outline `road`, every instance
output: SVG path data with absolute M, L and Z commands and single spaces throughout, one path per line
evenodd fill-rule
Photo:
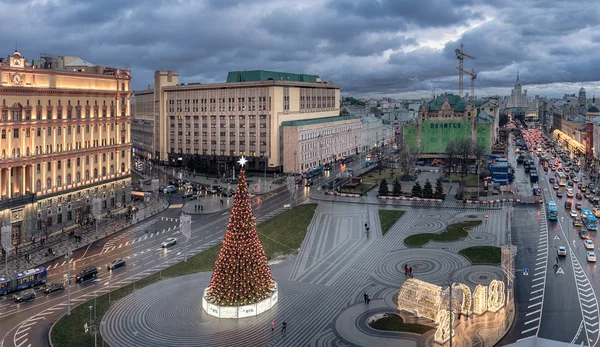
M 516 207 L 513 217 L 513 241 L 518 247 L 516 264 L 517 294 L 516 292 L 517 317 L 507 339 L 516 340 L 534 336 L 570 343 L 594 346 L 599 342 L 598 300 L 597 295 L 600 289 L 600 278 L 597 274 L 596 263 L 587 262 L 586 251 L 569 214 L 570 210 L 565 210 L 564 203 L 568 200 L 572 202 L 574 210 L 576 202 L 581 202 L 584 207 L 592 208 L 591 204 L 585 199 L 568 198 L 564 187 L 559 188 L 564 192 L 562 199 L 558 197 L 548 178 L 555 177 L 556 173 L 552 171 L 544 172 L 538 159 L 534 158 L 540 178 L 539 186 L 542 190 L 545 203 L 541 209 Z M 549 200 L 556 200 L 558 208 L 558 221 L 548 221 L 545 208 Z M 518 167 L 516 174 L 517 185 L 524 186 L 525 178 L 522 167 Z M 567 246 L 567 257 L 558 257 L 557 251 L 559 246 Z M 589 233 L 596 246 L 600 240 L 595 232 Z M 576 184 L 572 191 L 577 195 L 578 189 Z M 600 255 L 600 247 L 595 252 Z M 579 180 L 584 179 L 580 173 Z
M 101 295 L 148 276 L 183 260 L 184 254 L 183 238 L 178 229 L 181 207 L 183 202 L 178 194 L 169 197 L 170 208 L 136 225 L 111 236 L 74 251 L 71 263 L 71 278 L 73 283 L 75 275 L 84 268 L 91 266 L 97 267 L 99 271 L 98 278 L 83 284 L 73 284 L 71 288 L 71 299 L 72 307 L 97 295 Z M 17 346 L 15 347 L 48 346 L 48 332 L 53 322 L 60 318 L 67 309 L 67 290 L 46 295 L 37 287 L 36 297 L 33 301 L 17 304 L 10 296 L 0 298 L 0 314 L 3 334 L 0 347 Z M 332 178 L 351 167 L 356 173 L 360 168 L 362 159 L 347 165 L 339 165 L 314 181 L 313 187 L 297 187 L 294 200 L 285 186 L 277 190 L 267 198 L 254 205 L 254 213 L 259 224 L 286 210 L 285 205 L 291 202 L 295 205 L 308 199 L 309 189 L 315 189 L 332 180 Z M 229 216 L 228 212 L 193 217 L 192 235 L 186 246 L 188 257 L 196 254 L 221 242 L 224 235 Z M 43 263 L 48 269 L 48 283 L 62 280 L 67 272 L 66 261 Z M 126 258 L 127 265 L 123 268 L 110 272 L 106 270 L 106 265 L 116 258 Z M 159 244 L 169 237 L 178 237 L 178 244 L 163 250 Z

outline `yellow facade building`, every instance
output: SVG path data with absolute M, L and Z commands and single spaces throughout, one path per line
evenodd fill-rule
M 35 66 L 26 61 L 18 51 L 0 63 L 0 225 L 12 225 L 12 243 L 13 247 L 59 231 L 65 231 L 77 227 L 91 219 L 91 203 L 94 198 L 100 198 L 103 212 L 125 206 L 130 200 L 130 125 L 129 108 L 131 76 L 128 70 L 89 65 L 87 70 L 64 68 L 60 70 Z
M 154 85 L 147 90 L 135 92 L 136 113 L 134 117 L 140 124 L 137 137 L 141 139 L 147 131 L 142 126 L 142 122 L 148 128 L 151 121 L 154 135 L 152 143 L 137 142 L 133 145 L 141 156 L 149 152 L 153 153 L 151 159 L 165 164 L 189 166 L 191 160 L 199 171 L 210 171 L 227 172 L 241 155 L 250 157 L 246 169 L 281 173 L 284 169 L 284 153 L 281 126 L 284 121 L 304 120 L 335 116 L 340 114 L 340 85 L 323 82 L 318 76 L 256 70 L 230 72 L 226 83 L 208 84 L 191 83 L 187 85 L 180 84 L 177 72 L 156 71 L 154 78 Z

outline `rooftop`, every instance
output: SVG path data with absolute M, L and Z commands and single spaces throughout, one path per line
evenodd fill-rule
M 467 104 L 463 99 L 463 98 L 457 95 L 451 94 L 442 94 L 437 97 L 428 103 L 427 106 L 430 111 L 439 111 L 446 100 L 448 101 L 454 111 L 462 112 L 465 111 Z
M 333 116 L 329 117 L 317 118 L 302 120 L 286 121 L 282 122 L 281 126 L 302 126 L 318 124 L 325 123 L 341 121 L 358 119 L 358 117 L 350 115 L 345 116 Z
M 251 82 L 273 80 L 291 81 L 300 82 L 318 83 L 322 82 L 318 75 L 299 74 L 261 70 L 252 70 L 248 71 L 229 71 L 226 82 L 228 83 L 239 82 Z

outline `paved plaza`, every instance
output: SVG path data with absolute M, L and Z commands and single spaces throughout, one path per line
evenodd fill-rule
M 372 314 L 396 311 L 396 295 L 405 278 L 403 271 L 404 264 L 412 265 L 415 278 L 441 285 L 452 278 L 473 288 L 478 284 L 488 285 L 493 279 L 502 279 L 502 273 L 499 266 L 473 265 L 464 257 L 456 253 L 459 249 L 482 245 L 499 246 L 504 242 L 506 223 L 504 209 L 497 209 L 484 211 L 455 208 L 405 208 L 406 212 L 396 224 L 382 238 L 377 205 L 341 204 L 321 203 L 298 254 L 285 261 L 271 266 L 274 279 L 279 283 L 280 300 L 273 309 L 256 317 L 234 320 L 217 319 L 202 311 L 201 300 L 203 289 L 209 284 L 211 273 L 201 273 L 162 281 L 142 289 L 115 303 L 100 324 L 100 332 L 110 346 L 419 346 L 430 345 L 433 331 L 422 336 L 408 333 L 380 332 L 369 327 L 366 321 Z M 423 248 L 408 249 L 403 243 L 405 236 L 425 232 L 442 232 L 446 226 L 457 221 L 483 219 L 486 214 L 489 218 L 488 222 L 474 228 L 466 239 L 456 242 L 431 242 Z M 483 336 L 458 342 L 454 345 L 467 345 L 485 340 L 486 331 L 495 330 L 493 317 L 484 315 L 482 320 L 466 323 L 474 327 L 476 336 L 481 329 Z M 373 298 L 369 306 L 363 302 L 363 293 L 367 293 Z M 287 321 L 287 332 L 283 335 L 280 330 L 282 321 Z M 365 233 L 364 223 L 370 225 L 370 234 Z M 270 323 L 276 322 L 276 330 L 272 333 Z

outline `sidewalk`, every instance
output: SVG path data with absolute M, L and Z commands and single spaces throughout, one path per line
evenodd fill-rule
M 68 250 L 76 249 L 87 245 L 99 239 L 107 236 L 135 224 L 153 215 L 162 211 L 168 207 L 168 202 L 162 199 L 153 201 L 146 203 L 139 203 L 135 206 L 139 209 L 132 219 L 118 218 L 109 218 L 105 217 L 98 222 L 98 235 L 96 235 L 96 228 L 95 224 L 87 225 L 81 228 L 76 226 L 49 235 L 45 242 L 42 246 L 39 241 L 22 245 L 18 249 L 18 254 L 15 254 L 15 248 L 10 252 L 8 263 L 8 274 L 30 268 L 47 262 L 54 259 L 62 259 Z M 75 230 L 77 234 L 81 236 L 80 242 L 76 242 L 75 238 L 71 237 L 70 230 Z M 48 249 L 53 248 L 55 255 L 48 255 Z M 3 258 L 0 266 L 5 273 L 4 262 Z M 25 259 L 25 254 L 29 254 L 30 260 Z

